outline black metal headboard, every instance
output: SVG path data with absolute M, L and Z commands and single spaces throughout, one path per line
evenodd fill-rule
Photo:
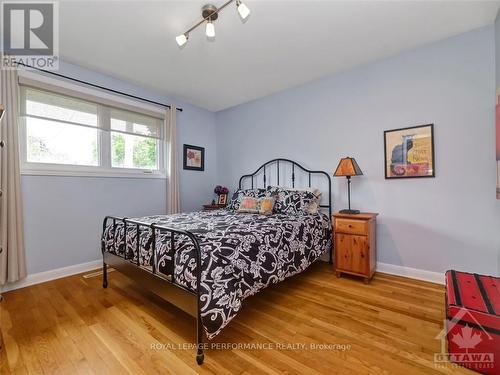
M 300 173 L 304 173 L 308 178 L 308 187 L 311 187 L 312 176 L 325 176 L 328 184 L 328 204 L 320 204 L 319 207 L 324 209 L 328 208 L 329 216 L 331 218 L 332 210 L 331 185 L 331 177 L 327 172 L 310 170 L 291 160 L 282 158 L 279 158 L 268 161 L 262 165 L 253 173 L 241 176 L 239 182 L 239 189 L 242 189 L 242 183 L 249 178 L 251 179 L 251 188 L 258 187 L 257 176 L 261 170 L 263 173 L 262 183 L 263 188 L 267 188 L 267 182 L 268 172 L 276 171 L 275 178 L 276 176 L 276 185 L 280 187 L 280 168 L 284 165 L 291 165 L 291 187 L 295 189 L 296 173 L 296 169 Z

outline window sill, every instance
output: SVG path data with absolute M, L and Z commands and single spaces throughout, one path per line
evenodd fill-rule
M 72 177 L 86 177 L 109 178 L 123 178 L 146 179 L 166 179 L 166 173 L 156 172 L 147 173 L 149 172 L 131 171 L 114 171 L 102 170 L 98 171 L 82 170 L 65 170 L 61 169 L 57 170 L 24 168 L 21 171 L 21 175 L 36 176 L 49 176 Z

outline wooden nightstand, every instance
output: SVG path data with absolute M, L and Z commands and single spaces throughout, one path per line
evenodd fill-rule
M 334 242 L 335 262 L 334 266 L 338 278 L 342 273 L 346 273 L 363 277 L 366 284 L 370 281 L 375 271 L 376 259 L 376 219 L 377 213 L 344 214 L 336 213 L 332 218 L 334 237 Z
M 214 204 L 216 205 L 210 204 L 205 204 L 207 205 L 203 205 L 203 211 L 208 211 L 221 209 L 226 207 L 226 205 L 220 205 Z

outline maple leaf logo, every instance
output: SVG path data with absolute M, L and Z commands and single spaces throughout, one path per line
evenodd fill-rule
M 454 334 L 451 340 L 461 348 L 466 350 L 475 348 L 482 340 L 480 333 L 473 333 L 472 328 L 467 325 L 462 328 L 460 333 Z

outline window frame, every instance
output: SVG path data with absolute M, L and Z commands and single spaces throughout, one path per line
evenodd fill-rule
M 61 176 L 90 177 L 156 178 L 166 178 L 166 153 L 167 143 L 165 135 L 167 129 L 160 128 L 160 137 L 149 137 L 157 140 L 158 160 L 158 170 L 149 170 L 138 168 L 132 168 L 112 167 L 112 161 L 110 115 L 111 107 L 157 118 L 163 122 L 165 117 L 165 109 L 137 101 L 127 99 L 92 89 L 50 78 L 26 71 L 22 71 L 19 75 L 20 79 L 19 86 L 20 91 L 19 120 L 20 163 L 22 175 Z M 25 91 L 30 88 L 90 102 L 97 104 L 98 110 L 97 139 L 98 143 L 97 152 L 98 166 L 91 166 L 68 164 L 31 162 L 27 161 L 27 131 L 26 118 L 21 111 L 25 103 L 23 102 L 26 98 Z M 77 123 L 73 125 L 85 127 L 93 127 Z M 53 120 L 62 123 L 69 123 L 64 121 Z

